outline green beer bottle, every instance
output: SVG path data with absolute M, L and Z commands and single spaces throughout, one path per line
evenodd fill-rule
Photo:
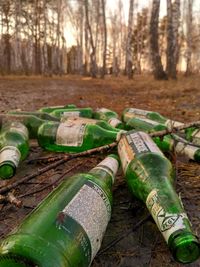
M 24 267 L 28 266 L 49 267 L 89 267 L 99 249 L 108 223 L 111 217 L 112 197 L 112 193 L 111 189 L 115 179 L 119 164 L 117 155 L 110 155 L 88 173 L 84 173 L 78 174 L 66 179 L 51 193 L 45 198 L 42 202 L 22 223 L 17 229 L 1 242 L 0 247 L 0 267 Z
M 56 117 L 49 114 L 49 113 L 43 112 L 39 112 L 35 111 L 37 112 L 30 111 L 32 112 L 26 111 L 9 111 L 8 114 L 22 115 L 26 115 L 35 116 L 39 118 L 39 119 L 46 120 L 55 121 L 59 121 L 59 118 Z
M 109 144 L 119 139 L 122 131 L 118 132 L 111 131 L 104 129 L 97 125 L 85 124 L 86 123 L 78 124 L 71 122 L 66 122 L 62 123 L 52 122 L 49 121 L 44 123 L 39 127 L 38 132 L 38 142 L 40 146 L 47 150 L 58 152 L 80 152 L 97 147 Z
M 137 117 L 150 119 L 158 122 L 166 126 L 169 130 L 173 127 L 177 127 L 183 125 L 183 123 L 181 122 L 176 121 L 168 119 L 156 112 L 132 108 L 128 108 L 123 111 L 122 118 L 124 122 L 128 122 L 131 118 Z M 190 127 L 185 130 L 186 138 L 186 139 L 191 142 L 195 145 L 200 145 L 200 129 L 195 127 Z
M 28 134 L 28 130 L 27 129 L 24 125 L 19 122 L 8 122 L 1 126 L 2 127 L 0 135 L 0 148 L 1 146 L 0 155 L 0 178 L 3 179 L 7 179 L 12 177 L 15 173 L 20 161 L 24 160 L 27 156 L 29 151 Z
M 149 136 L 147 133 L 131 131 L 122 136 L 118 145 L 118 150 L 126 180 L 131 191 L 134 195 L 145 203 L 148 209 L 167 243 L 174 257 L 178 262 L 185 263 L 189 263 L 195 261 L 200 255 L 200 246 L 196 236 L 193 234 L 190 222 L 184 210 L 183 205 L 175 191 L 173 185 L 174 174 L 172 166 L 170 162 L 163 154 Z
M 84 117 L 91 118 L 92 116 L 92 109 L 90 108 L 74 108 L 66 109 L 68 108 L 65 108 L 61 109 L 57 109 L 49 113 L 53 116 L 58 117 L 56 118 L 69 117 Z
M 1 124 L 7 121 L 15 121 L 23 123 L 27 128 L 29 132 L 29 137 L 32 138 L 37 138 L 38 127 L 39 128 L 43 123 L 47 122 L 47 120 L 40 119 L 40 118 L 33 115 L 24 115 L 6 114 L 0 114 L 1 122 Z
M 100 108 L 96 109 L 93 113 L 93 118 L 100 120 L 103 120 L 108 122 L 111 126 L 115 128 L 124 129 L 124 124 L 119 119 L 119 117 L 117 113 L 109 109 L 105 108 Z
M 178 155 L 186 156 L 188 158 L 197 162 L 200 162 L 200 148 L 190 144 L 183 138 L 179 137 L 177 139 L 177 135 L 173 134 L 171 135 L 166 135 L 162 138 L 158 137 L 153 137 L 154 141 L 163 152 L 175 151 Z M 126 129 L 129 130 L 133 129 L 143 131 L 149 133 L 168 129 L 166 128 L 168 127 L 164 125 L 152 120 L 144 118 L 140 118 L 134 117 L 136 118 L 129 119 L 127 123 L 126 124 Z
M 64 105 L 57 106 L 43 107 L 38 110 L 40 112 L 44 112 L 49 113 L 57 109 L 62 109 L 66 108 L 68 109 L 72 108 L 72 109 L 76 108 L 76 105 L 72 104 L 68 104 L 66 105 L 62 106 Z
M 149 119 L 136 117 L 133 117 L 127 121 L 126 126 L 125 125 L 126 130 L 130 130 L 134 129 L 144 131 L 149 133 L 164 130 L 168 129 L 167 128 L 166 126 L 155 121 Z
M 108 122 L 101 120 L 94 119 L 81 117 L 63 117 L 62 119 L 61 117 L 61 122 L 67 122 L 71 121 L 77 124 L 81 124 L 83 123 L 93 125 L 97 125 L 107 130 L 118 132 L 121 130 L 111 126 Z

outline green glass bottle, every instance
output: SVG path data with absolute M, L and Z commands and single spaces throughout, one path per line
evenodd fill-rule
M 134 129 L 144 131 L 149 133 L 157 131 L 166 130 L 167 128 L 166 126 L 162 124 L 155 121 L 149 119 L 143 118 L 134 117 L 134 118 L 129 119 L 126 124 L 125 128 L 127 129 L 125 130 L 130 130 Z
M 42 202 L 22 223 L 17 230 L 12 233 L 0 243 L 0 267 L 24 267 L 28 266 L 49 267 L 89 267 L 99 249 L 108 223 L 111 217 L 112 199 L 112 193 L 111 189 L 115 179 L 119 164 L 117 155 L 110 155 L 89 172 L 78 174 L 66 179 L 51 193 L 45 198 Z
M 81 117 L 63 117 L 62 119 L 61 117 L 61 122 L 67 122 L 71 121 L 77 124 L 81 124 L 83 123 L 93 125 L 97 125 L 107 130 L 119 132 L 121 130 L 111 126 L 108 122 L 101 120 L 94 119 Z
M 134 108 L 127 108 L 123 111 L 122 115 L 122 119 L 124 122 L 128 122 L 129 119 L 136 117 L 151 119 L 164 124 L 166 120 L 166 118 L 161 115 L 160 114 L 156 112 L 150 111 Z
M 44 112 L 40 112 L 34 111 L 36 112 L 30 111 L 32 112 L 26 111 L 9 111 L 8 114 L 22 115 L 26 115 L 35 116 L 39 118 L 39 119 L 46 120 L 55 121 L 59 121 L 59 118 L 58 118 L 54 116 L 49 114 L 49 113 Z
M 65 108 L 61 109 L 57 109 L 49 113 L 52 115 L 58 118 L 67 117 L 84 117 L 91 118 L 92 116 L 92 112 L 93 112 L 91 108 L 74 108 L 66 109 L 68 108 Z
M 108 122 L 111 126 L 115 128 L 124 129 L 124 125 L 122 121 L 119 120 L 119 117 L 117 113 L 109 109 L 105 108 L 100 108 L 96 109 L 93 113 L 93 118 L 100 120 L 103 120 Z
M 44 112 L 49 113 L 57 109 L 65 109 L 63 108 L 71 109 L 69 108 L 73 109 L 76 108 L 76 105 L 72 104 L 68 104 L 66 105 L 62 106 L 64 105 L 57 106 L 43 107 L 38 110 L 40 112 Z
M 123 111 L 122 118 L 124 122 L 128 122 L 131 118 L 137 117 L 150 119 L 158 122 L 164 125 L 165 125 L 170 131 L 172 127 L 177 127 L 183 125 L 183 123 L 169 119 L 156 112 L 132 108 L 128 108 Z M 195 145 L 200 145 L 200 129 L 195 127 L 192 127 L 185 129 L 186 139 L 191 142 Z
M 3 179 L 7 179 L 12 177 L 15 173 L 20 161 L 24 160 L 27 156 L 29 151 L 28 134 L 28 130 L 27 129 L 24 125 L 19 122 L 8 122 L 1 126 L 2 127 L 0 135 L 0 148 L 1 146 L 0 155 L 0 178 Z
M 81 124 L 77 124 L 73 122 L 66 122 L 62 123 L 52 122 L 48 121 L 40 126 L 38 130 L 38 142 L 40 146 L 47 150 L 58 152 L 80 152 L 97 147 L 112 143 L 117 140 L 120 136 L 122 131 L 118 132 L 110 131 L 106 130 L 97 125 L 85 124 L 86 123 Z
M 23 123 L 27 128 L 29 133 L 29 137 L 32 138 L 37 138 L 37 136 L 38 128 L 44 123 L 48 121 L 46 120 L 40 119 L 40 118 L 33 115 L 24 115 L 6 114 L 2 114 L 0 115 L 1 121 L 1 125 L 3 122 L 10 121 L 14 121 Z
M 185 263 L 189 263 L 198 259 L 200 255 L 200 246 L 196 236 L 193 234 L 190 222 L 186 214 L 182 203 L 175 191 L 173 186 L 174 174 L 171 162 L 166 158 L 147 133 L 131 131 L 123 135 L 120 140 L 118 146 L 118 152 L 121 160 L 122 166 L 130 191 L 138 198 L 145 203 L 169 247 L 174 257 L 178 262 Z

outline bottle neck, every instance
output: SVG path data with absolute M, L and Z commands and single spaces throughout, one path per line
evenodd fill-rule
M 103 181 L 107 184 L 110 189 L 114 183 L 116 174 L 118 170 L 119 166 L 119 160 L 118 156 L 114 155 L 111 155 L 107 157 L 97 165 L 97 166 L 90 170 L 89 174 L 93 174 L 96 176 L 102 181 Z

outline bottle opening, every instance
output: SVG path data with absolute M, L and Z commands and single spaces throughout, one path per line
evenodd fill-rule
M 200 245 L 195 236 L 190 235 L 186 235 L 184 236 L 178 236 L 174 241 L 174 249 L 173 253 L 176 260 L 182 263 L 191 263 L 198 259 L 200 255 Z

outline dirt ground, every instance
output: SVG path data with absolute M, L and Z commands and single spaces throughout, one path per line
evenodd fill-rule
M 9 110 L 19 108 L 23 110 L 33 111 L 43 106 L 59 105 L 73 103 L 80 107 L 107 107 L 121 114 L 126 107 L 134 107 L 156 111 L 169 118 L 185 122 L 191 122 L 200 119 L 200 76 L 181 77 L 176 81 L 155 81 L 149 76 L 135 76 L 131 82 L 125 78 L 114 78 L 108 77 L 104 80 L 73 76 L 47 78 L 37 77 L 0 77 L 0 111 L 4 112 Z M 92 267 L 113 267 L 150 266 L 177 267 L 182 265 L 175 262 L 155 224 L 149 217 L 139 228 L 131 233 L 131 229 L 148 214 L 144 205 L 130 195 L 124 181 L 123 175 L 120 170 L 113 190 L 114 198 L 113 214 L 105 235 L 100 252 L 93 261 Z M 25 216 L 54 188 L 56 184 L 40 192 L 32 193 L 53 182 L 66 173 L 64 177 L 68 177 L 75 173 L 86 172 L 97 164 L 105 155 L 100 154 L 86 158 L 81 158 L 72 160 L 29 181 L 17 187 L 14 194 L 23 201 L 23 208 L 17 208 L 10 204 L 0 204 L 0 239 L 5 236 L 22 221 Z M 200 168 L 199 164 L 177 157 L 174 158 L 177 176 L 176 189 L 181 195 L 187 213 L 192 223 L 195 232 L 200 238 Z M 36 171 L 48 164 L 44 161 L 29 163 L 30 159 L 36 159 L 50 154 L 38 147 L 36 142 L 31 142 L 31 150 L 28 159 L 20 165 L 16 175 L 8 182 L 0 181 L 0 188 Z M 200 266 L 200 260 L 187 266 L 195 267 Z M 123 236 L 120 241 L 111 246 L 111 242 Z M 108 244 L 109 248 L 105 249 Z

